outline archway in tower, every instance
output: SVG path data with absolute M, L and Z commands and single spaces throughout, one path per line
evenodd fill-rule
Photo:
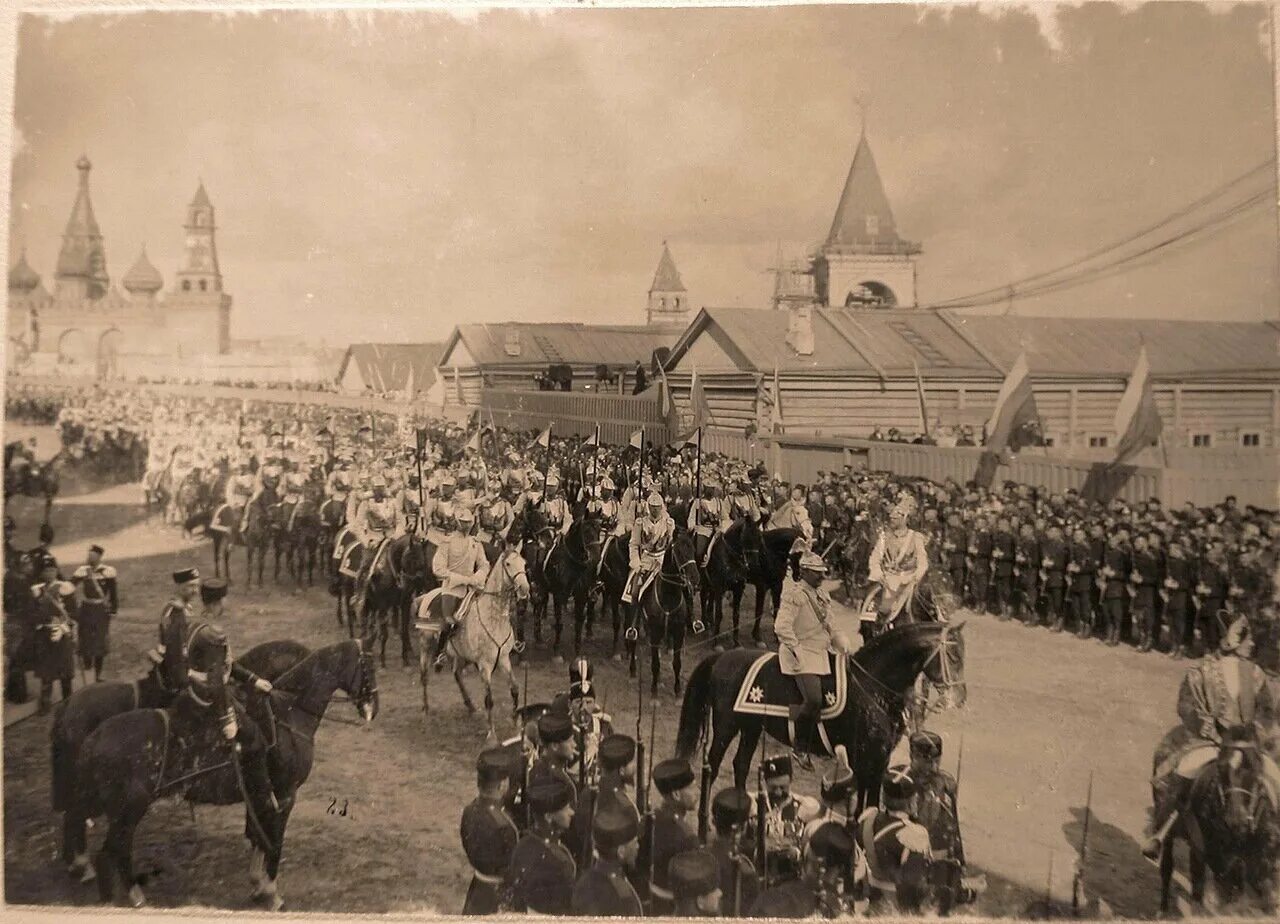
M 66 365 L 83 365 L 93 361 L 95 354 L 95 346 L 86 332 L 76 328 L 68 328 L 61 333 L 58 339 L 57 348 L 58 363 Z
M 97 359 L 97 377 L 101 379 L 117 378 L 119 374 L 118 363 L 118 357 L 123 341 L 123 334 L 119 329 L 111 328 L 102 333 L 98 340 Z
M 898 301 L 893 291 L 885 284 L 872 280 L 867 280 L 861 282 L 848 293 L 845 300 L 845 307 L 884 308 L 891 308 L 897 305 Z

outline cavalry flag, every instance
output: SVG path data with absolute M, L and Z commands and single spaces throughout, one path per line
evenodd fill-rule
M 929 436 L 928 411 L 927 406 L 924 385 L 917 363 L 913 361 L 913 365 L 915 373 L 917 394 L 921 431 L 926 437 Z
M 662 416 L 669 433 L 674 439 L 681 429 L 681 418 L 672 393 L 670 383 L 666 376 L 663 366 L 659 363 L 658 368 L 662 384 L 661 388 Z
M 1120 465 L 1146 448 L 1157 444 L 1162 433 L 1162 422 L 1153 396 L 1148 357 L 1144 345 L 1140 349 L 1135 366 L 1118 406 L 1115 419 L 1115 433 L 1120 434 L 1112 466 Z
M 597 424 L 591 436 L 590 436 L 581 444 L 585 447 L 595 447 L 599 446 L 600 440 L 600 425 Z
M 465 448 L 480 453 L 482 446 L 482 439 L 481 441 L 482 431 L 478 430 L 468 441 Z
M 549 444 L 552 425 L 549 423 L 545 429 L 530 443 L 528 448 L 532 448 L 535 446 L 540 446 L 544 448 L 549 448 Z
M 643 428 L 640 428 L 630 434 L 628 444 L 630 447 L 639 449 L 643 448 L 644 436 L 644 432 Z

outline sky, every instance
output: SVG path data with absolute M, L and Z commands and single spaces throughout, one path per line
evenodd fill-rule
M 1151 3 L 1035 9 L 895 6 L 443 12 L 153 13 L 22 18 L 17 56 L 10 261 L 22 250 L 48 283 L 75 192 L 77 156 L 91 157 L 92 196 L 113 280 L 122 278 L 143 245 L 169 284 L 181 260 L 183 212 L 202 178 L 217 211 L 219 255 L 237 337 L 300 336 L 319 341 L 443 339 L 456 323 L 505 320 L 639 323 L 664 239 L 669 244 L 695 306 L 767 307 L 775 252 L 797 258 L 825 237 L 863 123 L 903 236 L 921 242 L 919 297 L 930 302 L 993 287 L 1069 260 L 1158 220 L 1275 155 L 1274 102 L 1267 13 L 1262 5 Z M 1050 297 L 1014 303 L 1018 313 L 1255 320 L 1277 317 L 1277 219 L 1273 196 L 1219 235 L 1128 272 Z

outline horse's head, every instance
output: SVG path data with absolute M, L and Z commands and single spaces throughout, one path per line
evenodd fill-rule
M 935 652 L 927 660 L 923 671 L 927 680 L 943 693 L 944 708 L 962 708 L 967 700 L 967 686 L 964 676 L 964 660 L 965 646 L 962 632 L 964 621 L 956 624 L 940 623 L 941 629 Z
M 504 547 L 495 563 L 493 571 L 501 575 L 500 591 L 513 586 L 518 605 L 522 606 L 530 597 L 530 585 L 526 570 L 526 559 L 524 553 L 524 542 Z
M 595 516 L 588 516 L 574 523 L 574 527 L 579 529 L 579 542 L 582 553 L 588 558 L 594 557 L 599 552 L 602 545 L 602 528 L 599 518 Z
M 700 585 L 700 574 L 694 542 L 692 535 L 684 531 L 676 531 L 664 562 L 664 570 L 670 567 L 679 573 L 691 592 L 696 592 Z
M 376 668 L 373 654 L 374 642 L 369 638 L 360 638 L 355 640 L 359 652 L 353 678 L 345 688 L 360 715 L 369 723 L 377 716 L 379 709 L 379 694 L 376 677 Z
M 1264 797 L 1262 787 L 1262 762 L 1256 737 L 1252 729 L 1246 726 L 1236 726 L 1228 729 L 1223 736 L 1214 771 L 1216 786 L 1221 800 L 1222 820 L 1233 837 L 1244 837 L 1252 833 L 1257 823 L 1260 804 Z

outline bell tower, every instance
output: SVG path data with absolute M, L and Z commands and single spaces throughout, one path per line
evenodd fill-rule
M 184 264 L 177 274 L 175 285 L 177 292 L 222 292 L 222 282 L 216 249 L 215 236 L 214 210 L 202 182 L 187 209 L 187 216 L 185 224 Z
M 165 301 L 177 356 L 230 353 L 230 313 L 232 298 L 223 291 L 223 284 L 216 250 L 214 209 L 201 181 L 186 213 L 183 265 L 175 275 L 172 291 Z
M 684 325 L 688 323 L 691 313 L 691 309 L 688 295 L 666 241 L 664 241 L 661 256 L 648 295 L 646 321 L 648 325 Z
M 865 132 L 864 125 L 828 236 L 814 257 L 811 270 L 815 280 L 815 292 L 820 304 L 833 308 L 916 308 L 916 260 L 922 249 L 920 244 L 901 238 Z

